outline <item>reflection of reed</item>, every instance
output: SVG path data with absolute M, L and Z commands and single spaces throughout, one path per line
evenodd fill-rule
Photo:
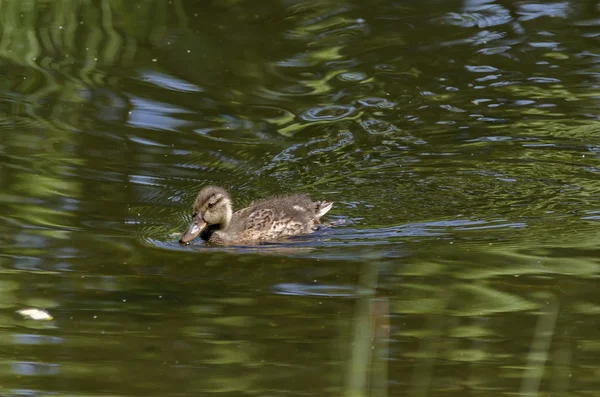
M 439 341 L 441 337 L 444 321 L 442 316 L 438 313 L 430 313 L 427 320 L 427 325 L 425 329 L 433 331 L 431 335 L 422 339 L 419 351 L 427 353 L 415 366 L 413 370 L 413 383 L 410 395 L 413 396 L 423 397 L 427 396 L 433 382 L 435 363 L 440 354 L 439 350 L 440 346 Z M 442 288 L 435 298 L 439 302 L 449 302 L 450 298 Z
M 556 325 L 559 309 L 559 303 L 557 298 L 553 296 L 549 300 L 546 311 L 540 312 L 532 344 L 527 359 L 527 366 L 524 372 L 522 380 L 520 394 L 527 396 L 533 396 L 538 395 L 539 388 L 544 371 L 552 339 L 556 329 Z
M 364 263 L 360 278 L 360 285 L 354 321 L 353 337 L 351 347 L 351 358 L 347 373 L 345 395 L 354 397 L 370 395 L 380 397 L 387 397 L 388 374 L 387 367 L 387 356 L 389 336 L 389 306 L 386 298 L 379 298 L 375 296 L 378 276 L 378 267 L 372 263 Z

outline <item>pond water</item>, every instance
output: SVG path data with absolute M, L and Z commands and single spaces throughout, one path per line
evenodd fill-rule
M 599 389 L 600 255 L 600 7 L 596 1 L 308 1 L 76 0 L 65 2 L 7 0 L 0 2 L 0 347 L 0 393 L 4 396 L 207 396 L 336 396 L 595 395 Z M 315 199 L 336 201 L 326 220 L 341 224 L 287 242 L 250 247 L 217 247 L 198 242 L 184 246 L 177 241 L 190 219 L 191 205 L 199 188 L 210 183 L 228 188 L 238 208 L 258 198 L 290 192 L 308 193 Z M 15 310 L 32 307 L 48 310 L 51 321 L 24 320 Z

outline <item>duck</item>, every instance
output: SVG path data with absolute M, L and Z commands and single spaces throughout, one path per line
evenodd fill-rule
M 217 186 L 206 186 L 200 190 L 193 204 L 193 213 L 191 222 L 179 241 L 182 244 L 187 244 L 199 235 L 210 244 L 230 245 L 251 244 L 258 244 L 262 242 L 273 242 L 294 236 L 309 234 L 316 230 L 320 220 L 332 207 L 334 203 L 326 201 L 312 201 L 308 195 L 300 194 L 277 196 L 253 202 L 247 207 L 233 213 L 231 197 L 225 189 Z

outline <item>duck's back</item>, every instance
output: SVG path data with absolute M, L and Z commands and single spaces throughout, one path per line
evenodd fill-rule
M 292 195 L 290 196 L 281 196 L 253 202 L 249 206 L 234 213 L 229 226 L 226 230 L 217 233 L 219 238 L 233 240 L 237 242 L 268 241 L 280 239 L 285 237 L 310 233 L 318 221 L 331 207 L 332 203 L 320 201 L 314 202 L 306 195 Z

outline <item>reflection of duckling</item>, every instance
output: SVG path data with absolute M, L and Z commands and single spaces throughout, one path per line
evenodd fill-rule
M 202 238 L 211 243 L 222 244 L 247 244 L 277 240 L 287 237 L 311 233 L 314 229 L 314 225 L 319 223 L 319 219 L 331 209 L 333 203 L 324 201 L 313 202 L 307 195 L 295 195 L 275 197 L 251 203 L 248 207 L 232 213 L 231 200 L 227 192 L 222 188 L 214 186 L 203 187 L 199 193 L 194 203 L 192 221 L 187 230 L 180 239 L 180 243 L 187 243 L 200 234 Z

